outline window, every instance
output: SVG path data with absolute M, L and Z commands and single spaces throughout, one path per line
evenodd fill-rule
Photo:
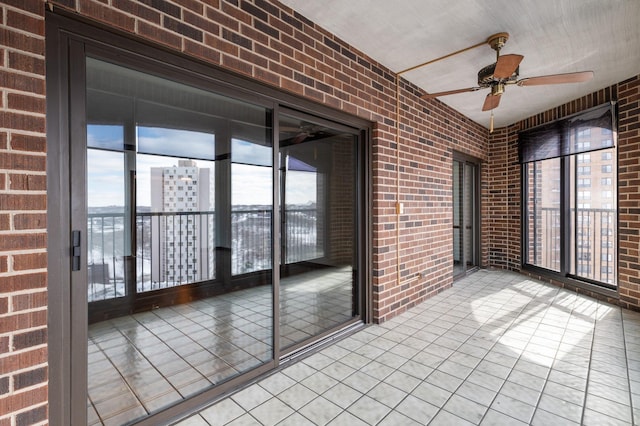
M 590 141 L 580 141 L 576 143 L 576 149 L 581 151 L 582 150 L 586 150 L 590 149 L 591 146 Z
M 578 199 L 581 200 L 588 200 L 591 198 L 591 194 L 590 191 L 578 191 Z
M 616 252 L 616 186 L 616 150 L 609 130 L 613 128 L 613 114 L 611 106 L 607 104 L 585 113 L 519 133 L 520 160 L 523 165 L 523 203 L 524 231 L 523 257 L 525 265 L 543 268 L 562 277 L 569 276 L 608 286 L 615 284 Z M 599 173 L 606 173 L 607 177 L 599 177 Z M 591 178 L 591 174 L 596 174 L 596 181 Z M 569 214 L 560 213 L 566 208 Z

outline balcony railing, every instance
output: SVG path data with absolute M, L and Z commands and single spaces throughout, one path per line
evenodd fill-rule
M 571 223 L 575 224 L 571 232 L 571 248 L 572 254 L 571 273 L 581 277 L 610 284 L 615 284 L 616 223 L 616 210 L 610 209 L 571 209 Z M 540 208 L 541 214 L 536 217 L 530 225 L 530 231 L 533 235 L 529 242 L 530 260 L 532 264 L 556 271 L 560 269 L 561 214 L 559 208 Z
M 92 213 L 88 215 L 88 297 L 90 302 L 126 296 L 126 278 L 135 276 L 138 293 L 202 281 L 216 279 L 216 225 L 214 212 L 196 212 L 146 213 L 136 213 L 135 222 L 136 245 L 132 248 L 131 239 L 132 227 L 124 213 Z M 237 275 L 271 269 L 272 261 L 271 250 L 272 210 L 233 210 L 231 214 L 231 275 Z M 323 256 L 323 247 L 318 230 L 318 214 L 315 208 L 287 210 L 283 227 L 284 252 L 287 264 L 317 258 Z

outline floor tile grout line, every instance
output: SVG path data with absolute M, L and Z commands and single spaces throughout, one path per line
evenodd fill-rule
M 109 361 L 109 362 L 117 372 L 120 377 L 125 385 L 129 390 L 135 397 L 138 404 L 144 409 L 147 415 L 149 412 L 143 404 L 138 395 L 133 389 L 120 370 L 113 362 L 112 358 L 107 355 L 100 346 L 98 346 L 100 350 L 105 356 Z M 122 412 L 115 413 L 115 414 L 104 419 L 100 414 L 100 413 L 96 408 L 96 412 L 101 421 L 101 423 L 104 424 L 104 421 L 121 413 Z M 127 336 L 123 334 L 121 329 L 117 328 L 118 332 L 128 341 Z
M 544 391 L 550 381 L 550 377 L 553 370 L 553 366 L 557 360 L 558 348 L 554 357 L 553 362 L 546 375 L 544 384 L 542 388 L 539 393 L 538 399 L 535 406 L 534 417 L 535 413 L 538 409 L 544 410 L 539 407 L 541 400 L 544 395 Z M 567 324 L 565 324 L 560 342 L 559 348 L 562 343 L 563 338 L 567 333 L 567 326 L 569 321 L 573 316 L 575 309 L 575 300 L 578 296 L 578 293 L 572 294 L 574 300 L 572 303 L 571 312 L 567 321 Z M 583 400 L 583 406 L 581 418 L 581 425 L 583 421 L 584 409 L 585 404 Z M 559 417 L 572 421 L 571 419 L 568 419 L 562 415 L 556 413 L 550 412 Z M 595 319 L 594 321 L 593 331 L 595 334 Z M 587 367 L 587 376 L 589 373 L 589 367 Z M 585 400 L 587 393 L 585 388 L 585 390 Z M 591 343 L 593 346 L 593 337 Z M 557 293 L 560 294 L 560 291 Z M 588 384 L 588 378 L 587 381 Z
M 631 422 L 632 426 L 635 426 L 636 422 L 634 413 L 632 392 L 631 385 L 631 378 L 629 374 L 629 365 L 627 347 L 624 315 L 621 310 L 621 322 L 623 342 L 624 344 L 625 361 L 627 376 L 627 381 L 629 393 L 630 412 L 631 418 Z
M 581 415 L 580 424 L 584 424 L 585 415 L 587 407 L 586 404 L 588 396 L 590 379 L 591 373 L 591 368 L 595 339 L 598 317 L 597 311 L 598 313 L 599 302 L 596 302 L 596 308 L 592 332 L 591 342 L 589 354 L 589 361 L 587 367 L 587 374 L 585 386 L 584 396 L 582 404 L 582 411 Z
M 485 413 L 479 424 L 481 424 L 484 419 L 491 408 L 491 406 L 495 401 L 505 384 L 508 380 L 508 378 L 513 371 L 513 367 L 512 367 L 509 375 L 504 380 L 500 388 L 496 393 L 494 397 L 488 407 L 489 408 Z M 523 307 L 520 312 L 522 313 L 526 308 L 528 306 L 533 302 L 537 300 L 535 296 L 532 296 L 529 302 L 525 305 Z M 540 323 L 538 323 L 535 330 L 531 334 L 527 342 L 527 346 L 530 342 L 538 328 Z M 531 417 L 528 422 L 530 424 L 533 419 L 534 414 L 537 409 L 537 403 L 534 408 L 534 412 L 532 413 Z M 524 352 L 524 348 L 521 354 L 520 353 L 517 359 L 516 364 L 521 358 Z M 546 287 L 542 287 L 536 292 L 536 296 L 539 291 Z M 550 367 L 547 377 L 545 380 L 545 384 L 551 369 Z M 545 314 L 548 309 L 548 305 L 545 309 Z M 507 413 L 502 413 L 510 417 Z M 518 317 L 521 315 L 519 313 Z M 515 318 L 514 321 L 515 323 Z M 515 363 L 514 366 L 515 368 Z M 515 419 L 518 420 L 520 419 Z

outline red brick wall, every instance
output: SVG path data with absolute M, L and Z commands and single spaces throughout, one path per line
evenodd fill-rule
M 0 128 L 0 425 L 39 423 L 47 419 L 48 368 L 47 363 L 47 323 L 46 184 L 45 95 L 44 21 L 43 16 L 44 5 L 39 1 L 4 1 L 0 6 L 0 113 L 2 124 Z
M 496 131 L 487 147 L 487 130 L 437 101 L 419 100 L 419 89 L 401 80 L 399 98 L 400 125 L 396 123 L 396 79 L 392 72 L 292 11 L 276 3 L 262 0 L 163 0 L 147 1 L 125 0 L 53 0 L 55 6 L 139 37 L 289 92 L 373 122 L 372 142 L 373 218 L 373 257 L 372 274 L 374 321 L 385 321 L 452 284 L 452 149 L 483 159 L 482 194 L 483 264 L 515 269 L 519 266 L 519 168 L 514 135 L 523 123 Z M 46 421 L 47 382 L 46 305 L 46 224 L 44 80 L 44 2 L 40 0 L 4 0 L 0 5 L 0 59 L 2 128 L 0 132 L 0 408 L 0 426 Z M 631 206 L 632 194 L 621 190 L 621 250 L 621 281 L 627 282 L 625 300 L 636 302 L 639 282 L 637 259 L 638 208 Z M 621 147 L 620 181 L 637 188 L 638 112 L 638 79 L 618 85 L 619 93 L 629 93 L 621 134 L 627 148 Z M 404 214 L 396 216 L 396 201 L 404 204 Z
M 640 75 L 617 84 L 619 108 L 618 139 L 619 143 L 618 154 L 619 161 L 618 165 L 619 219 L 619 272 L 620 298 L 623 306 L 640 307 L 640 155 Z
M 375 321 L 384 321 L 452 284 L 451 186 L 452 148 L 485 160 L 487 130 L 438 102 L 419 100 L 420 90 L 401 81 L 400 106 L 400 138 L 396 139 L 396 81 L 395 74 L 291 10 L 271 1 L 173 0 L 139 1 L 131 0 L 53 0 L 56 7 L 172 49 L 178 53 L 196 58 L 281 89 L 373 122 L 372 144 L 374 197 L 371 214 L 373 221 L 373 301 Z M 46 241 L 45 120 L 44 2 L 40 0 L 4 0 L 0 6 L 0 70 L 2 78 L 0 104 L 3 120 L 0 138 L 0 404 L 0 425 L 47 421 Z M 404 214 L 398 217 L 394 212 L 397 199 L 404 204 Z
M 640 309 L 640 171 L 640 75 L 526 119 L 505 128 L 499 129 L 490 136 L 488 167 L 490 171 L 487 182 L 489 188 L 486 200 L 492 207 L 485 220 L 484 234 L 488 241 L 489 265 L 514 270 L 520 270 L 521 219 L 520 214 L 520 167 L 518 163 L 517 140 L 520 131 L 576 113 L 612 100 L 617 100 L 619 113 L 618 132 L 618 148 L 619 270 L 618 281 L 619 299 L 608 300 L 633 309 Z M 598 294 L 579 290 L 593 296 L 603 298 Z

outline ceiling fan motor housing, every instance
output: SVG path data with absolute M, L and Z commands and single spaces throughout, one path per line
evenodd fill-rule
M 478 73 L 478 86 L 483 88 L 490 87 L 495 84 L 499 83 L 508 84 L 512 84 L 516 82 L 519 74 L 519 65 L 516 69 L 513 74 L 509 77 L 505 79 L 496 79 L 494 76 L 494 72 L 496 67 L 496 63 L 483 67 Z

